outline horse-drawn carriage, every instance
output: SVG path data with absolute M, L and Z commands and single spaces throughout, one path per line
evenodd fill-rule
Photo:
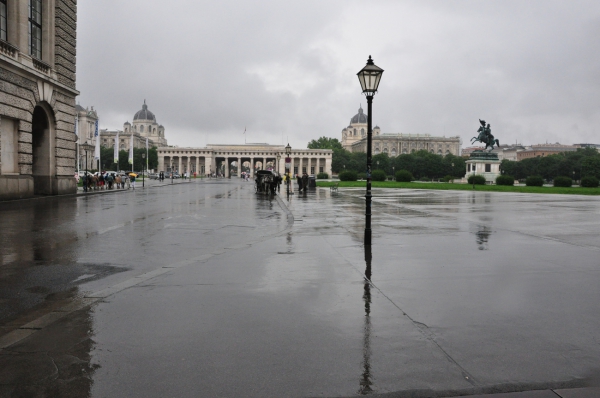
M 276 193 L 278 185 L 280 184 L 282 180 L 281 176 L 277 172 L 269 170 L 259 170 L 256 172 L 255 183 L 255 191 L 258 192 L 274 194 Z

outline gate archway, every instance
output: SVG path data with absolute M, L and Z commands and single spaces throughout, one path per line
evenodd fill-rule
M 54 141 L 52 135 L 53 130 L 50 117 L 47 111 L 41 105 L 37 105 L 34 109 L 32 120 L 32 171 L 34 182 L 34 194 L 49 195 L 53 194 L 53 181 L 55 178 L 55 168 Z

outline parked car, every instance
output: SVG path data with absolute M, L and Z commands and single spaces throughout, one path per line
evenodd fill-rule
M 159 174 L 157 173 L 150 173 L 148 176 L 148 178 L 153 179 L 155 180 L 159 178 Z
M 173 178 L 177 179 L 182 177 L 180 175 L 178 172 L 177 172 L 173 172 Z

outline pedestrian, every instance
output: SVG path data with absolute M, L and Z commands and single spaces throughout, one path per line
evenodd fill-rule
M 131 174 L 130 176 L 131 184 L 133 191 L 135 188 L 135 180 L 136 182 L 135 174 Z
M 305 194 L 307 192 L 308 184 L 308 176 L 306 172 L 304 172 L 302 178 L 302 186 L 304 190 Z
M 128 190 L 129 188 L 130 190 L 130 178 L 126 175 L 125 174 L 123 178 L 124 180 L 124 184 L 126 184 Z
M 87 170 L 84 174 L 82 185 L 83 185 L 83 191 L 86 192 L 87 192 L 88 184 L 88 175 Z
M 298 185 L 298 191 L 301 192 L 303 188 L 302 181 L 302 180 L 298 174 L 296 174 L 296 177 Z

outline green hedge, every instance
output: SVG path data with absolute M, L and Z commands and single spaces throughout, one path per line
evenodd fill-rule
M 543 178 L 540 176 L 528 176 L 525 182 L 526 184 L 526 186 L 543 186 L 544 182 Z
M 560 176 L 559 177 L 555 177 L 553 181 L 553 186 L 558 187 L 571 187 L 572 185 L 572 180 L 570 177 Z
M 595 188 L 599 187 L 599 179 L 593 176 L 586 176 L 588 177 L 583 177 L 581 180 L 581 186 L 584 187 Z
M 366 173 L 357 173 L 357 179 L 360 180 L 366 180 Z
M 470 175 L 467 180 L 469 184 L 474 185 L 484 185 L 486 184 L 486 180 L 484 176 L 480 175 Z
M 399 171 L 395 173 L 395 180 L 399 182 L 410 182 L 414 180 L 413 176 L 409 171 L 405 170 L 399 170 Z
M 496 185 L 498 185 L 513 186 L 514 184 L 514 177 L 513 177 L 509 175 L 501 175 L 496 178 Z
M 322 172 L 323 173 L 318 173 L 316 177 L 318 179 L 328 179 L 329 177 L 328 173 Z
M 340 173 L 339 172 L 339 177 L 340 181 L 357 181 L 357 173 L 353 171 L 344 171 Z
M 372 173 L 372 180 L 375 181 L 385 181 L 386 179 L 386 175 L 385 171 L 381 170 L 374 170 Z

